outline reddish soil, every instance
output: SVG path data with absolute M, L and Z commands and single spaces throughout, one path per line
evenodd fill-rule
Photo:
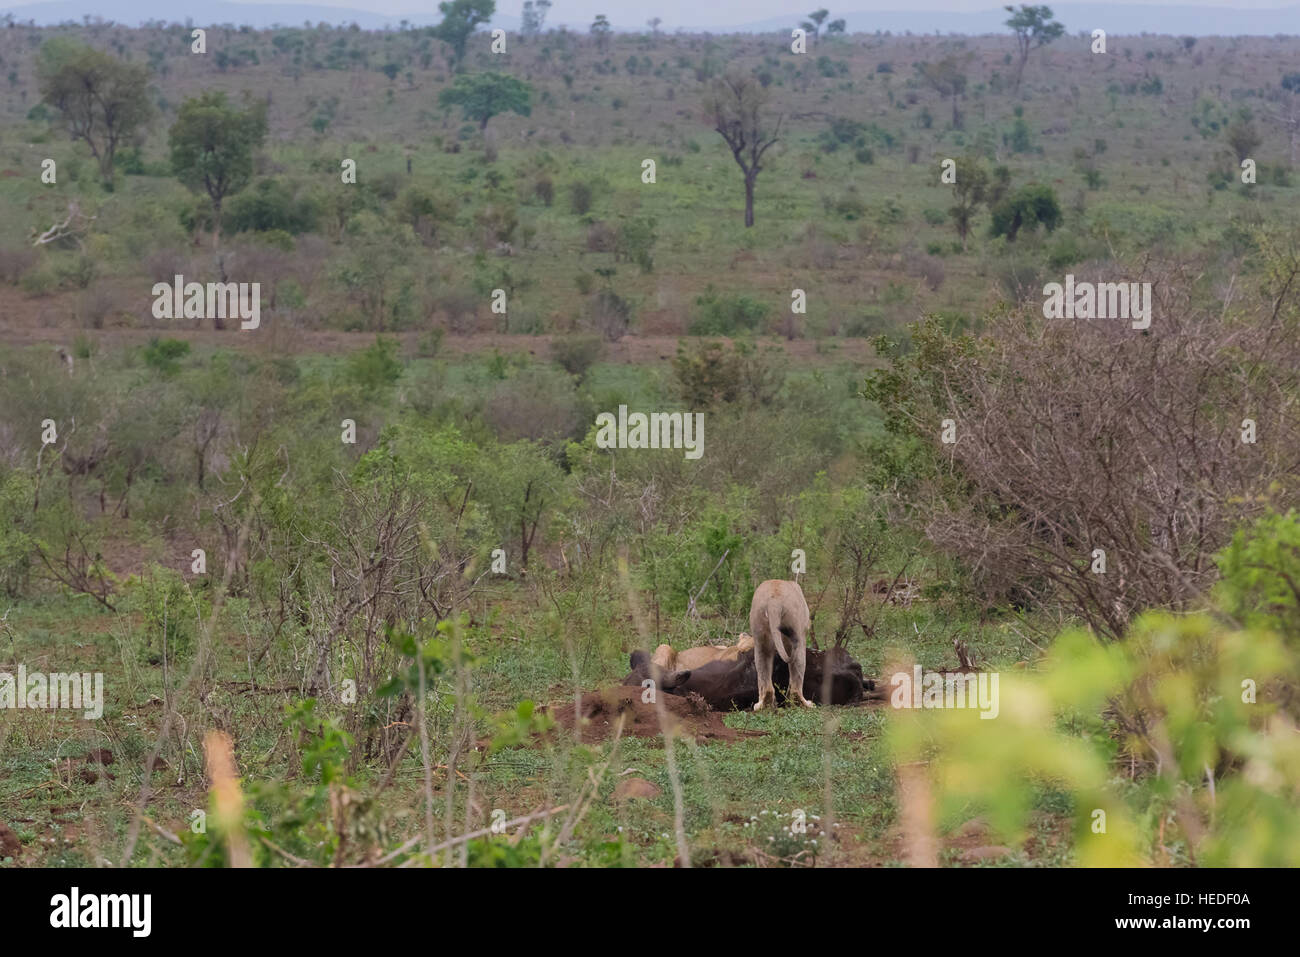
M 221 331 L 189 322 L 158 322 L 150 318 L 135 326 L 115 325 L 96 330 L 78 328 L 70 318 L 76 303 L 70 295 L 31 299 L 15 288 L 0 284 L 0 342 L 13 347 L 43 344 L 69 346 L 78 332 L 85 334 L 100 350 L 147 343 L 150 338 L 162 336 L 186 340 L 194 347 L 217 347 L 260 352 L 272 355 L 356 352 L 373 344 L 376 333 L 297 328 L 276 323 L 274 316 L 263 316 L 259 330 L 240 331 L 236 325 Z M 552 335 L 465 334 L 444 336 L 439 354 L 458 355 L 491 352 L 526 352 L 544 360 L 550 357 Z M 628 364 L 651 364 L 668 361 L 676 354 L 678 341 L 689 336 L 629 334 L 616 343 L 607 343 L 603 361 Z M 868 340 L 849 338 L 828 340 L 831 351 L 819 354 L 817 341 L 806 339 L 790 341 L 776 337 L 768 339 L 792 358 L 804 360 L 846 359 L 865 362 L 875 354 Z M 418 342 L 425 330 L 386 334 L 401 340 L 405 354 L 415 356 Z
M 22 846 L 14 832 L 0 821 L 0 860 L 7 857 L 17 859 L 21 853 Z
M 596 743 L 612 739 L 620 715 L 624 716 L 623 735 L 652 738 L 662 734 L 657 705 L 642 703 L 640 686 L 618 686 L 585 693 L 581 700 L 581 740 L 585 743 Z M 725 714 L 710 710 L 703 700 L 664 694 L 659 697 L 666 717 L 678 737 L 689 735 L 698 743 L 713 741 L 733 742 L 745 738 L 763 735 L 767 732 L 738 730 L 727 727 L 723 720 Z M 551 705 L 544 709 L 560 728 L 572 731 L 575 725 L 575 703 Z

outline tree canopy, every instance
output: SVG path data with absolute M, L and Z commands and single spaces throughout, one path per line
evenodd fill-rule
M 214 215 L 214 244 L 219 240 L 222 205 L 226 197 L 244 188 L 253 176 L 253 152 L 263 143 L 267 128 L 265 102 L 257 101 L 241 111 L 229 105 L 224 92 L 210 91 L 184 101 L 169 134 L 172 167 L 180 181 L 194 191 L 206 193 L 211 201 Z
M 485 130 L 491 118 L 505 112 L 513 112 L 527 117 L 531 112 L 530 99 L 533 87 L 510 75 L 494 72 L 483 72 L 457 76 L 451 86 L 441 92 L 438 100 L 442 106 L 460 106 L 465 119 L 478 122 L 480 130 Z
M 115 153 L 119 145 L 133 136 L 152 115 L 152 107 L 147 94 L 148 70 L 144 65 L 126 63 L 108 54 L 65 37 L 54 37 L 42 44 L 37 59 L 37 77 L 43 100 L 59 111 L 71 137 L 85 142 L 99 163 L 101 175 L 106 185 L 112 186 Z
M 454 66 L 458 67 L 464 57 L 468 40 L 479 25 L 490 20 L 495 12 L 495 0 L 445 0 L 439 4 L 439 10 L 443 15 L 443 20 L 429 32 L 450 46 L 454 54 Z
M 1037 6 L 1022 4 L 1018 12 L 1013 6 L 1007 5 L 1004 9 L 1013 15 L 1004 23 L 1016 33 L 1018 55 L 1015 82 L 1015 88 L 1019 88 L 1025 66 L 1032 50 L 1046 45 L 1063 35 L 1065 28 L 1060 22 L 1052 20 L 1053 12 L 1048 5 Z

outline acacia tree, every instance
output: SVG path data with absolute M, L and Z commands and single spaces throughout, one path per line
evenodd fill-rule
M 457 76 L 452 85 L 440 93 L 439 102 L 444 107 L 459 106 L 465 119 L 478 122 L 480 131 L 486 133 L 488 123 L 492 117 L 509 111 L 526 117 L 531 113 L 530 98 L 533 87 L 510 75 L 494 72 L 483 72 Z
M 808 14 L 809 19 L 800 23 L 800 27 L 813 36 L 814 42 L 821 38 L 824 23 L 829 15 L 829 10 L 822 8 Z M 825 25 L 825 33 L 828 35 L 840 33 L 844 33 L 846 28 L 846 21 L 840 18 Z
M 724 139 L 743 175 L 745 188 L 745 227 L 754 226 L 754 190 L 764 154 L 779 138 L 783 115 L 778 115 L 774 122 L 764 111 L 768 95 L 767 91 L 755 77 L 732 73 L 716 80 L 704 104 L 705 118 Z
M 1063 35 L 1065 27 L 1059 22 L 1052 20 L 1053 12 L 1048 5 L 1035 6 L 1023 4 L 1018 12 L 1010 5 L 1003 8 L 1013 15 L 1004 23 L 1016 33 L 1018 55 L 1015 79 L 1015 90 L 1019 89 L 1025 65 L 1032 50 L 1044 46 Z
M 809 19 L 801 23 L 801 28 L 812 35 L 815 41 L 819 36 L 821 25 L 829 15 L 829 10 L 822 8 L 809 14 Z
M 590 32 L 595 39 L 598 49 L 603 52 L 607 48 L 610 34 L 612 30 L 612 26 L 606 15 L 598 13 L 590 27 Z
M 256 101 L 241 111 L 229 106 L 224 92 L 210 91 L 183 102 L 169 134 L 172 166 L 178 178 L 190 189 L 207 194 L 211 202 L 214 219 L 213 232 L 213 247 L 219 243 L 222 209 L 225 198 L 245 187 L 253 176 L 253 152 L 263 143 L 267 129 L 265 101 Z
M 98 162 L 104 186 L 112 187 L 115 152 L 121 142 L 130 138 L 150 117 L 152 110 L 147 94 L 148 70 L 146 66 L 122 62 L 106 53 L 63 37 L 54 37 L 41 47 L 37 60 L 37 77 L 43 100 L 59 111 L 71 137 L 85 142 Z

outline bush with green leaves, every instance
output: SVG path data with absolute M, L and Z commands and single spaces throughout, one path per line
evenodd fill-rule
M 347 770 L 353 742 L 337 717 L 324 714 L 316 699 L 308 698 L 285 707 L 284 726 L 294 744 L 299 760 L 287 779 L 271 778 L 250 782 L 243 806 L 222 806 L 215 790 L 211 791 L 204 829 L 181 833 L 190 866 L 230 867 L 232 841 L 247 846 L 254 867 L 281 866 L 295 858 L 322 866 L 339 865 L 345 852 L 350 860 L 362 860 L 382 846 L 387 834 L 374 800 L 361 792 L 354 777 Z
M 656 220 L 652 217 L 634 217 L 621 222 L 615 234 L 614 249 L 615 262 L 623 261 L 632 262 L 638 265 L 643 273 L 651 273 L 654 267 L 653 251 L 657 238 L 655 231 Z
M 196 627 L 200 606 L 178 571 L 151 562 L 137 578 L 130 579 L 125 587 L 126 605 L 141 615 L 142 623 L 136 652 L 140 659 L 152 665 L 160 665 L 165 661 L 171 666 L 190 657 L 194 650 Z
M 142 351 L 142 356 L 147 366 L 166 375 L 174 375 L 180 368 L 179 360 L 189 355 L 191 347 L 187 341 L 168 338 L 152 337 Z
M 1220 607 L 1243 627 L 1274 631 L 1283 638 L 1292 654 L 1300 653 L 1300 513 L 1292 510 L 1282 514 L 1275 513 L 1264 516 L 1248 529 L 1238 529 L 1231 542 L 1216 558 L 1222 578 L 1216 589 Z
M 1084 629 L 1066 630 L 1034 671 L 1000 675 L 998 718 L 989 722 L 976 708 L 899 709 L 888 730 L 891 749 L 899 763 L 927 760 L 940 820 L 956 821 L 984 812 L 1001 839 L 1020 842 L 1044 788 L 1063 794 L 1074 824 L 1074 860 L 1088 866 L 1177 865 L 1294 867 L 1300 865 L 1300 705 L 1300 665 L 1293 574 L 1300 521 L 1293 513 L 1267 518 L 1243 530 L 1218 559 L 1224 575 L 1213 612 L 1183 616 L 1157 611 L 1139 617 L 1120 642 L 1102 643 Z
M 1032 233 L 1041 224 L 1049 234 L 1062 222 L 1062 213 L 1055 193 L 1050 186 L 1038 184 L 1026 186 L 1005 198 L 992 208 L 992 220 L 990 231 L 991 236 L 1005 236 L 1008 241 L 1014 241 L 1022 228 Z
M 696 411 L 734 403 L 756 406 L 770 404 L 780 390 L 784 377 L 781 365 L 770 349 L 761 350 L 743 341 L 734 341 L 728 349 L 723 343 L 714 341 L 696 344 L 693 348 L 681 342 L 671 365 L 677 390 L 687 408 Z
M 34 485 L 31 477 L 18 469 L 0 470 L 0 595 L 17 596 L 23 593 L 28 579 L 34 546 L 30 528 Z
M 316 230 L 320 213 L 315 197 L 294 188 L 294 184 L 271 178 L 258 181 L 249 191 L 236 196 L 231 200 L 226 217 L 226 226 L 231 233 L 282 231 L 294 236 Z
M 398 356 L 398 340 L 379 336 L 372 345 L 349 356 L 347 360 L 346 373 L 347 379 L 356 385 L 367 395 L 375 396 L 395 383 L 402 375 L 403 365 Z
M 694 598 L 696 611 L 716 613 L 728 621 L 720 630 L 729 633 L 731 624 L 740 625 L 747 616 L 754 582 L 750 567 L 751 537 L 745 532 L 753 523 L 753 516 L 745 513 L 742 505 L 711 505 L 697 518 L 679 529 L 658 529 L 646 539 L 643 547 L 641 572 L 652 593 L 654 602 L 666 616 L 677 617 L 687 614 Z
M 770 304 L 743 294 L 732 294 L 716 290 L 710 285 L 696 300 L 697 311 L 689 326 L 689 334 L 699 336 L 731 336 L 758 331 L 770 312 Z

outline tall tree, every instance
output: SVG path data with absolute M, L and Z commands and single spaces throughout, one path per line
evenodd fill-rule
M 612 30 L 612 26 L 606 15 L 598 13 L 590 27 L 590 32 L 595 39 L 599 50 L 604 51 L 607 47 L 610 34 Z
M 481 72 L 457 76 L 452 85 L 441 92 L 438 100 L 443 107 L 460 106 L 465 119 L 478 122 L 481 131 L 485 131 L 491 118 L 505 112 L 513 112 L 527 117 L 531 112 L 530 99 L 533 87 L 510 75 L 494 72 Z
M 1037 6 L 1022 4 L 1019 11 L 1009 5 L 1003 8 L 1013 15 L 1005 22 L 1016 34 L 1018 56 L 1015 80 L 1015 90 L 1019 89 L 1025 65 L 1032 50 L 1044 46 L 1063 35 L 1065 27 L 1059 22 L 1052 20 L 1053 13 L 1050 7 L 1046 5 Z
M 715 81 L 704 103 L 705 117 L 726 142 L 743 174 L 745 190 L 745 227 L 752 227 L 754 223 L 754 192 L 757 177 L 762 168 L 762 159 L 769 148 L 778 141 L 783 115 L 774 120 L 763 112 L 769 94 L 756 77 L 732 73 Z
M 214 220 L 213 247 L 219 243 L 223 200 L 247 186 L 253 175 L 253 153 L 263 142 L 267 129 L 265 100 L 254 101 L 241 111 L 229 106 L 224 92 L 210 91 L 183 101 L 169 135 L 173 170 L 182 183 L 194 191 L 206 193 L 211 201 Z
M 459 69 L 464 57 L 468 39 L 479 25 L 490 20 L 495 11 L 495 0 L 445 0 L 439 4 L 439 10 L 443 15 L 443 20 L 429 32 L 450 46 L 454 53 L 453 68 Z
M 965 250 L 973 218 L 979 205 L 988 199 L 989 175 L 975 154 L 969 154 L 958 163 L 956 171 L 956 180 L 953 186 L 954 203 L 948 211 Z
M 115 152 L 120 144 L 134 135 L 152 115 L 152 108 L 147 95 L 148 69 L 144 65 L 125 63 L 108 54 L 64 37 L 54 37 L 42 45 L 37 58 L 37 77 L 43 100 L 59 111 L 71 137 L 85 142 L 99 163 L 101 178 L 108 188 L 112 188 Z
M 946 57 L 933 63 L 921 63 L 916 65 L 916 69 L 925 80 L 942 96 L 951 98 L 952 112 L 952 125 L 954 129 L 960 129 L 962 125 L 958 105 L 960 96 L 964 93 L 967 83 L 967 78 L 963 70 L 973 57 L 972 53 L 963 57 L 955 56 Z
M 1249 110 L 1243 108 L 1237 115 L 1231 124 L 1225 130 L 1225 141 L 1239 164 L 1251 156 L 1262 142 L 1262 138 L 1253 123 L 1253 119 Z
M 521 33 L 527 37 L 534 37 L 539 35 L 543 32 L 546 15 L 552 5 L 551 0 L 525 0 L 522 12 Z
M 800 24 L 801 28 L 811 35 L 815 41 L 820 38 L 822 25 L 829 15 L 829 10 L 822 8 L 813 12 L 808 15 L 809 19 L 804 21 Z

